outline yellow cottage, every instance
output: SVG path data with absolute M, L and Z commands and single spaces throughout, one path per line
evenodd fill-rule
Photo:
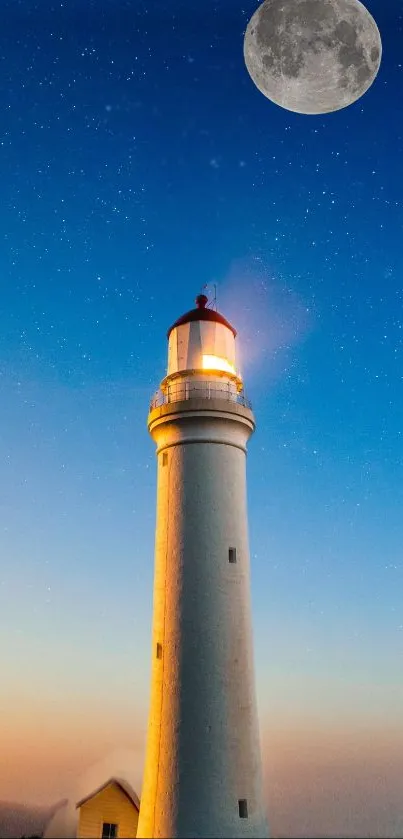
M 77 834 L 78 839 L 136 839 L 140 802 L 135 792 L 126 781 L 116 778 L 111 778 L 89 795 L 78 802 L 76 806 L 79 811 L 78 827 Z

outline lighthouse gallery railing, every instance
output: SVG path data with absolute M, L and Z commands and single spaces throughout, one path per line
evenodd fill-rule
M 209 381 L 195 381 L 193 382 L 183 382 L 167 385 L 163 392 L 160 388 L 155 394 L 150 403 L 150 410 L 174 402 L 197 398 L 210 399 L 221 399 L 242 405 L 248 408 L 252 407 L 250 402 L 243 391 L 237 392 L 232 384 L 219 384 Z

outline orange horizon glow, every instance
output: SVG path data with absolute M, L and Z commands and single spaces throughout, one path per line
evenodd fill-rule
M 388 727 L 370 720 L 359 723 L 355 716 L 334 724 L 326 717 L 315 719 L 306 716 L 270 715 L 267 710 L 261 719 L 262 729 L 261 743 L 265 777 L 264 786 L 271 833 L 275 836 L 363 835 L 376 836 L 398 835 L 401 792 L 403 734 L 397 720 Z M 92 720 L 87 704 L 81 713 L 69 713 L 64 705 L 60 705 L 48 724 L 49 711 L 34 705 L 35 714 L 29 716 L 27 702 L 13 720 L 13 730 L 20 733 L 17 744 L 10 731 L 0 774 L 0 787 L 3 799 L 31 806 L 50 806 L 67 797 L 74 804 L 114 774 L 126 777 L 140 797 L 144 755 L 145 709 L 134 705 L 134 715 L 127 706 L 123 714 L 103 704 Z M 127 733 L 135 718 L 133 733 L 128 743 Z

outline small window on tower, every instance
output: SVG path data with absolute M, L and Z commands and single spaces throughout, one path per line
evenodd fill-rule
M 248 811 L 247 800 L 245 799 L 241 799 L 238 801 L 239 809 L 239 817 L 242 818 L 248 818 Z
M 162 659 L 162 645 L 161 643 L 157 643 L 156 648 L 156 655 L 157 659 Z
M 237 561 L 236 552 L 236 548 L 234 547 L 230 547 L 229 549 L 229 553 L 228 558 L 230 563 L 236 563 Z
M 168 461 L 168 454 L 167 452 L 163 452 L 162 457 L 162 465 L 165 466 L 167 465 Z

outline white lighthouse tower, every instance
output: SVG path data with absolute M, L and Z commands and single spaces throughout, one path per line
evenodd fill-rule
M 147 425 L 157 447 L 158 475 L 152 651 L 152 680 L 145 769 L 137 837 L 201 837 L 266 837 L 268 833 L 262 786 L 261 760 L 255 689 L 251 621 L 246 486 L 246 444 L 255 427 L 254 417 L 244 395 L 242 381 L 236 366 L 234 328 L 217 312 L 207 306 L 207 297 L 199 294 L 196 307 L 175 322 L 169 331 L 168 371 L 151 406 Z

